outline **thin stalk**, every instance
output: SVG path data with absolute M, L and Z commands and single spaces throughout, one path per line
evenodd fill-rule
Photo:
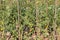
M 21 34 L 21 30 L 20 32 L 19 27 L 21 27 L 21 21 L 20 23 L 21 19 L 20 18 L 21 14 L 20 16 L 21 12 L 19 2 L 19 0 L 16 0 L 17 4 L 17 8 L 18 14 L 18 39 L 21 40 L 22 40 Z
M 2 35 L 2 34 L 1 30 L 0 33 L 0 39 Z M 1 0 L 0 1 L 0 8 L 1 6 Z M 0 9 L 1 11 L 1 7 Z M 0 24 L 0 26 L 1 26 L 1 25 Z
M 4 18 L 5 12 L 3 12 L 3 26 L 2 24 L 3 28 L 5 26 L 4 22 L 5 16 Z M 2 32 L 2 39 L 4 39 L 4 29 Z M 5 4 L 3 1 L 3 7 L 4 9 Z M 3 10 L 3 11 L 4 11 L 5 10 Z
M 1 6 L 1 0 L 0 1 L 0 8 Z M 1 7 L 0 9 L 1 11 Z
M 48 18 L 48 0 L 46 0 L 46 12 Z M 48 22 L 46 26 L 46 30 L 48 34 L 48 31 L 49 21 L 46 22 Z M 48 35 L 47 40 L 49 40 L 49 36 Z M 46 19 L 49 20 L 49 19 L 50 18 Z
M 46 2 L 46 12 L 48 18 L 48 0 L 46 0 L 45 4 Z M 49 21 L 46 22 L 48 22 L 47 25 L 49 25 Z M 47 26 L 46 31 L 48 28 Z
M 57 40 L 57 36 L 56 38 L 57 33 L 56 29 L 57 25 L 56 22 L 57 18 L 56 20 L 57 16 L 57 0 L 55 0 L 55 4 L 54 11 L 54 17 L 53 24 L 54 30 L 53 34 L 54 36 L 54 40 Z
M 36 26 L 38 26 L 38 18 L 39 12 L 37 0 L 35 0 L 35 4 L 36 16 Z
M 46 0 L 46 13 L 48 13 L 48 0 Z
M 30 7 L 29 6 L 28 4 L 30 4 L 30 0 L 26 0 L 27 2 L 26 12 L 27 11 L 28 11 Z M 26 37 L 27 35 L 27 40 L 29 40 L 29 35 L 27 33 Z M 26 16 L 27 16 L 27 15 L 26 14 Z
M 38 17 L 39 15 L 39 7 L 38 6 L 39 0 L 35 0 L 35 7 L 36 13 L 35 11 L 36 19 L 36 25 L 35 30 L 37 33 L 37 35 L 36 36 L 40 38 L 39 35 L 40 37 L 40 28 L 38 27 L 39 21 Z M 36 40 L 36 38 L 34 39 Z M 37 40 L 38 40 L 38 39 L 37 38 Z

